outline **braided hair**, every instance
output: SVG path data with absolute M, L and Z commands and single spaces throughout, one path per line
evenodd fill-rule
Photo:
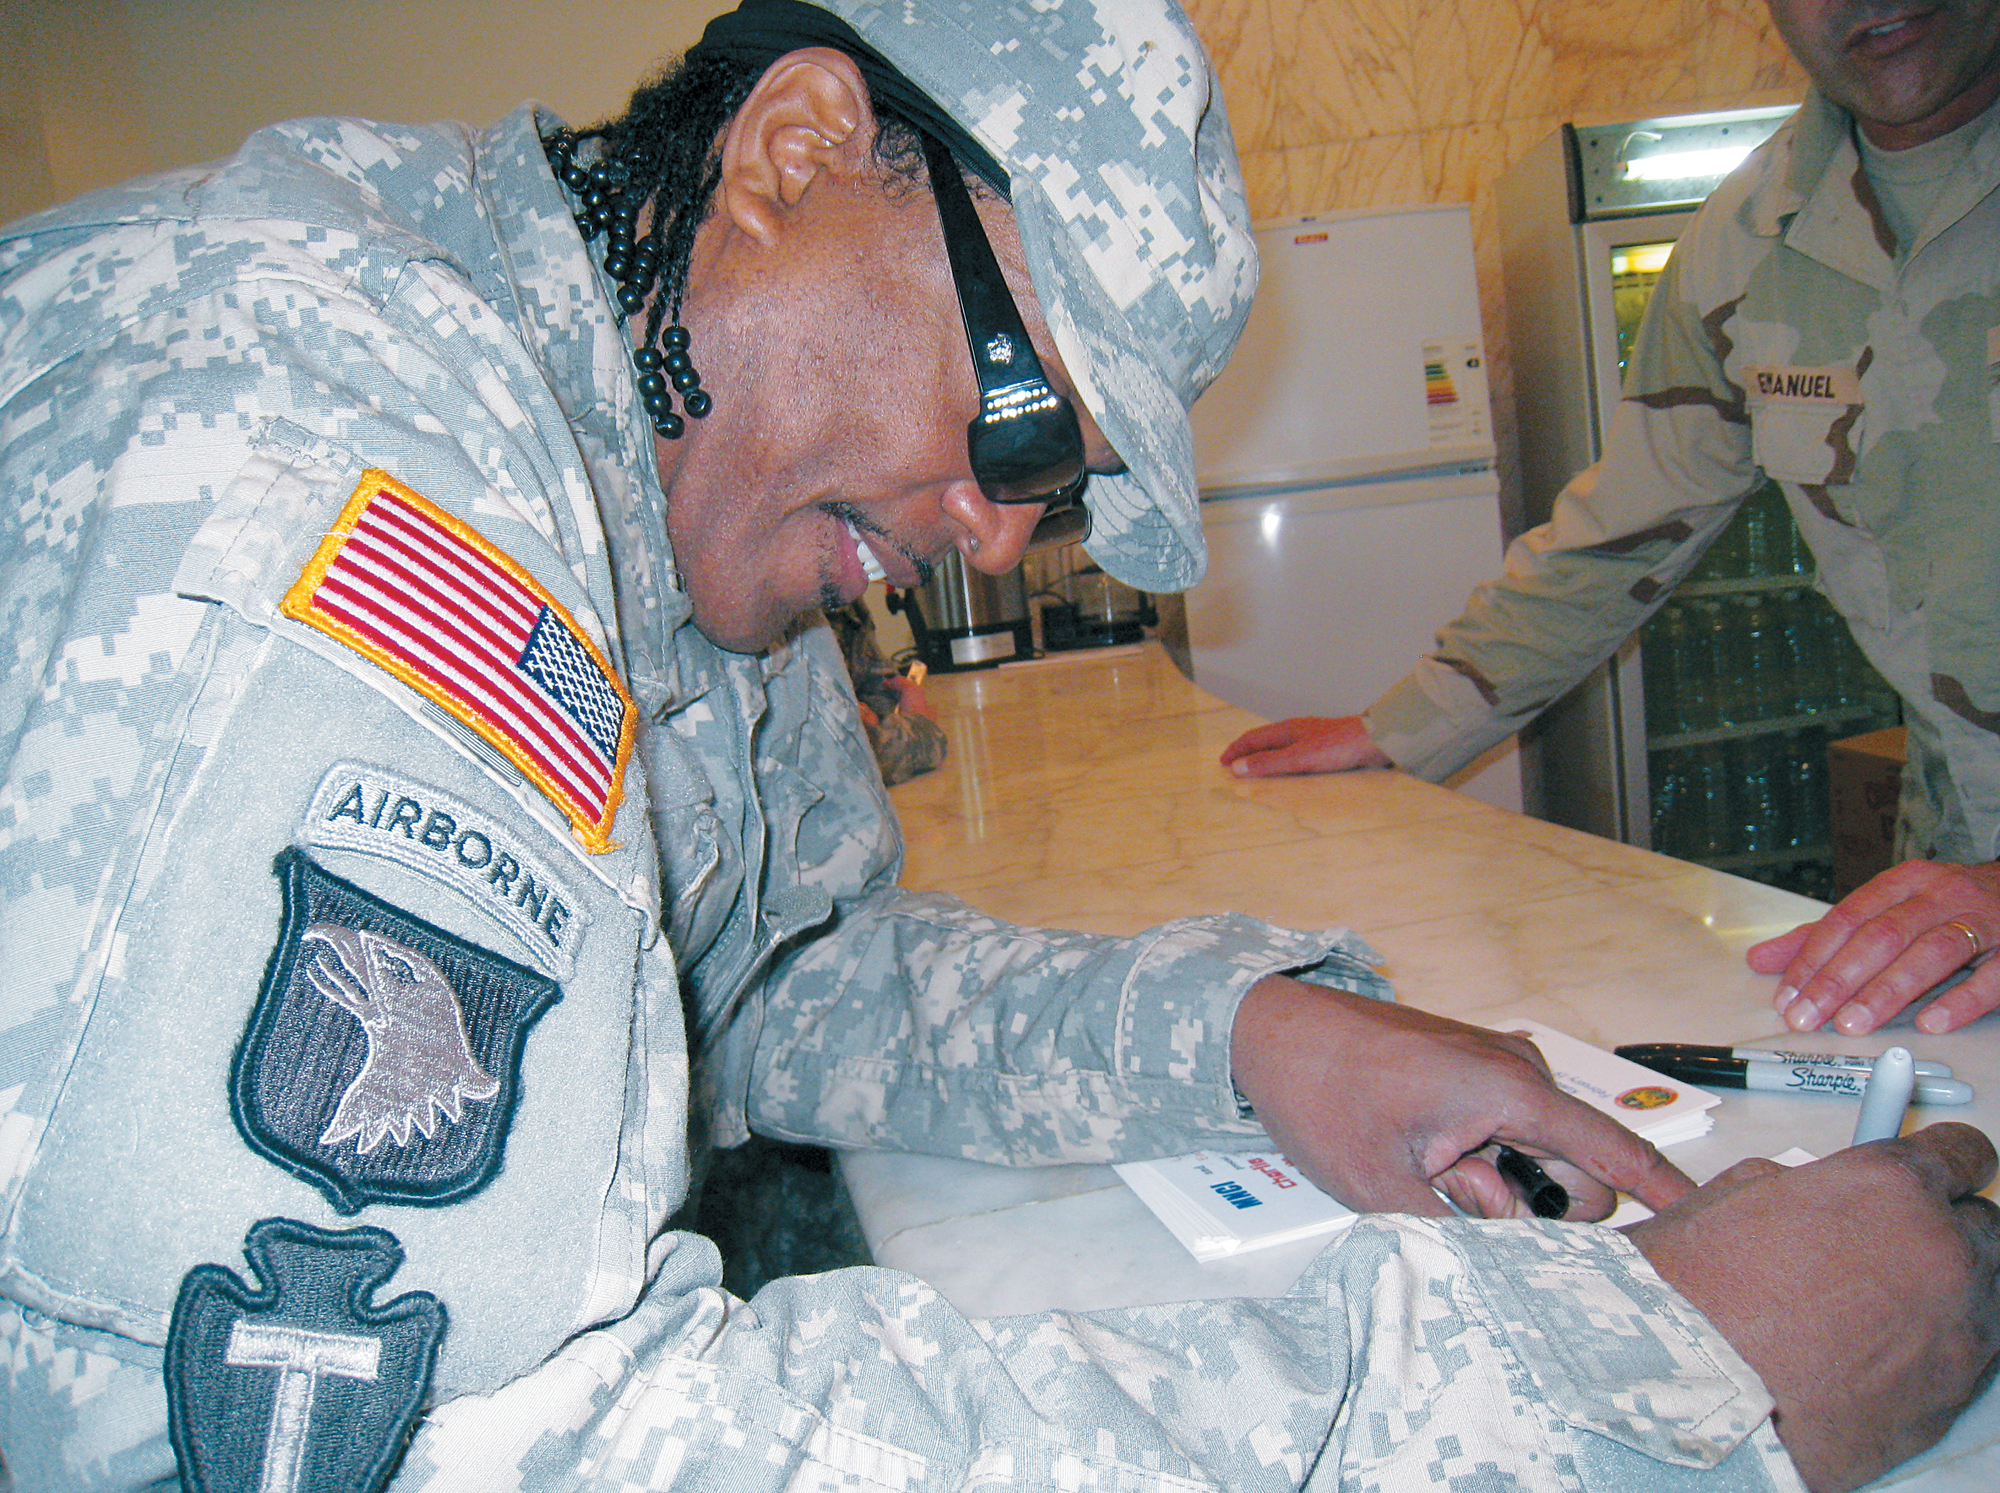
M 559 130 L 544 141 L 553 172 L 577 198 L 576 222 L 586 243 L 605 233 L 604 268 L 616 282 L 621 319 L 647 307 L 644 333 L 634 357 L 642 396 L 660 434 L 675 438 L 684 427 L 665 393 L 670 382 L 691 415 L 704 415 L 711 404 L 687 355 L 688 333 L 679 324 L 696 234 L 712 210 L 721 177 L 722 140 L 728 125 L 768 68 L 764 60 L 697 49 L 634 92 L 624 115 L 581 130 Z M 893 106 L 876 103 L 875 157 L 894 181 L 913 184 L 924 180 L 922 142 L 916 126 Z M 651 208 L 646 238 L 636 239 L 638 219 Z

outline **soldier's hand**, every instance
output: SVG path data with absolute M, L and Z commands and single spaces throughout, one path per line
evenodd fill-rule
M 2000 1353 L 2000 1210 L 1975 1194 L 1995 1176 L 1995 1151 L 1982 1133 L 1962 1124 L 1939 1124 L 1902 1139 L 1874 1142 L 1790 1171 L 1766 1160 L 1741 1163 L 1627 1233 L 1659 1272 L 1701 1310 L 1762 1377 L 1776 1402 L 1775 1427 L 1814 1493 L 1838 1493 L 1871 1480 L 1936 1441 L 1980 1388 Z
M 891 675 L 885 681 L 889 689 L 897 695 L 899 708 L 909 713 L 935 721 L 935 710 L 920 683 L 901 675 Z
M 1245 732 L 1223 750 L 1219 761 L 1236 776 L 1251 777 L 1334 772 L 1366 767 L 1385 768 L 1393 765 L 1369 737 L 1360 717 L 1325 718 L 1299 717 L 1271 723 Z
M 1751 947 L 1745 957 L 1755 972 L 1783 974 L 1773 1000 L 1790 1028 L 1810 1032 L 1829 1020 L 1841 1032 L 1857 1036 L 1874 1031 L 1955 971 L 1970 967 L 1970 976 L 1917 1012 L 1915 1026 L 1928 1034 L 1949 1032 L 2000 1006 L 2000 963 L 1987 957 L 2000 940 L 2000 866 L 1911 861 L 1871 879 L 1817 921 Z
M 1450 1211 L 1435 1187 L 1466 1211 L 1489 1217 L 1530 1217 L 1528 1205 L 1482 1153 L 1501 1142 L 1534 1156 L 1570 1194 L 1569 1219 L 1590 1220 L 1607 1216 L 1620 1190 L 1660 1209 L 1692 1187 L 1688 1179 L 1625 1126 L 1557 1089 L 1532 1042 L 1397 1005 L 1274 976 L 1257 982 L 1240 1006 L 1231 1041 L 1236 1083 L 1278 1145 L 1317 1184 L 1356 1210 L 1442 1215 Z

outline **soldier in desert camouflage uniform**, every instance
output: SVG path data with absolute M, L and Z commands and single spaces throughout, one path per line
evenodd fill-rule
M 973 480 L 966 324 L 938 231 L 950 197 L 878 150 L 899 116 L 988 180 L 970 236 L 993 236 L 1048 382 L 1026 404 L 1076 409 L 1101 562 L 1149 591 L 1190 583 L 1202 565 L 1186 410 L 1235 340 L 1254 276 L 1228 128 L 1193 30 L 1167 0 L 832 0 L 839 15 L 763 2 L 710 29 L 701 77 L 728 73 L 714 202 L 661 317 L 588 247 L 608 220 L 615 264 L 635 256 L 623 165 L 531 108 L 484 132 L 306 120 L 260 132 L 230 161 L 104 193 L 0 232 L 0 456 L 8 648 L 0 853 L 0 1176 L 0 1445 L 18 1488 L 300 1490 L 1435 1487 L 1795 1489 L 1849 1485 L 1934 1440 L 1992 1359 L 1994 1218 L 1971 1194 L 1994 1173 L 1985 1138 L 1949 1125 L 1777 1176 L 1752 1168 L 1699 1191 L 1626 1131 L 1556 1091 L 1523 1043 L 1399 1008 L 1354 938 L 1198 915 L 1123 940 L 1012 926 L 894 885 L 902 848 L 831 635 L 800 617 L 860 594 L 870 559 L 903 584 L 947 546 L 996 571 L 1016 564 L 1045 505 Z M 1167 1154 L 1268 1129 L 1364 1219 L 1285 1298 L 969 1322 L 913 1278 L 865 1268 L 775 1282 L 746 1303 L 721 1290 L 714 1247 L 672 1225 L 700 1146 L 735 1142 L 764 1135 L 1033 1165 Z M 1634 1235 L 1530 1220 L 1481 1152 L 1500 1139 L 1546 1154 L 1589 1219 L 1622 1187 L 1665 1210 Z M 1025 349 L 988 325 L 972 348 L 1011 364 Z M 1449 1219 L 1434 1184 L 1483 1218 Z
M 1783 975 L 1776 1001 L 1793 1028 L 1867 1033 L 1970 960 L 1982 968 L 1916 1016 L 1920 1030 L 1947 1032 L 2000 1005 L 2000 961 L 1984 961 L 2000 937 L 2000 578 L 2000 162 L 2000 2 L 1972 0 L 1910 16 L 1836 0 L 1771 0 L 1772 16 L 1815 83 L 1799 113 L 1714 192 L 1678 245 L 1641 325 L 1601 462 L 1568 485 L 1547 523 L 1515 542 L 1503 578 L 1475 593 L 1465 614 L 1440 632 L 1439 649 L 1358 718 L 1280 722 L 1232 743 L 1223 760 L 1250 774 L 1393 764 L 1436 781 L 1452 774 L 1559 698 L 1660 607 L 1766 476 L 1777 481 L 1815 558 L 1818 585 L 1904 703 L 1910 747 L 1897 830 L 1898 854 L 1921 858 L 1856 891 L 1829 918 L 1751 951 L 1753 968 Z

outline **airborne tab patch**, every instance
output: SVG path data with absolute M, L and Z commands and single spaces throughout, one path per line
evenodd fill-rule
M 446 1309 L 430 1292 L 409 1292 L 377 1307 L 371 1297 L 404 1260 L 396 1238 L 375 1227 L 335 1233 L 279 1217 L 254 1224 L 243 1249 L 262 1285 L 254 1290 L 223 1265 L 199 1264 L 184 1277 L 173 1312 L 164 1356 L 171 1438 L 187 1493 L 375 1493 L 392 1477 L 419 1411 L 446 1326 Z
M 529 1027 L 561 996 L 555 981 L 427 923 L 319 867 L 299 851 L 287 848 L 274 863 L 284 889 L 284 921 L 257 1003 L 232 1063 L 231 1100 L 237 1127 L 253 1150 L 321 1190 L 337 1210 L 348 1215 L 371 1203 L 433 1205 L 457 1201 L 482 1189 L 499 1169 L 518 1088 L 518 1070 Z
M 285 615 L 330 636 L 388 671 L 485 740 L 562 810 L 579 838 L 592 853 L 606 852 L 636 729 L 636 706 L 604 656 L 567 610 L 525 570 L 471 527 L 382 471 L 370 469 L 279 607 Z
M 571 886 L 515 832 L 445 790 L 377 768 L 340 761 L 324 775 L 298 834 L 306 845 L 352 851 L 389 859 L 448 887 L 509 929 L 558 980 L 568 978 L 592 915 Z

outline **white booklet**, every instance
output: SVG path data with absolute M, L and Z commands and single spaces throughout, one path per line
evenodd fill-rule
M 1714 1125 L 1709 1112 L 1721 1099 L 1697 1086 L 1677 1081 L 1528 1018 L 1511 1018 L 1491 1023 L 1494 1030 L 1524 1035 L 1534 1042 L 1546 1060 L 1560 1089 L 1613 1117 L 1655 1145 L 1665 1147 L 1706 1134 Z
M 1356 1214 L 1313 1185 L 1279 1153 L 1270 1150 L 1246 1152 L 1198 1152 L 1188 1155 L 1115 1165 L 1115 1170 L 1199 1262 L 1331 1233 L 1352 1221 Z

